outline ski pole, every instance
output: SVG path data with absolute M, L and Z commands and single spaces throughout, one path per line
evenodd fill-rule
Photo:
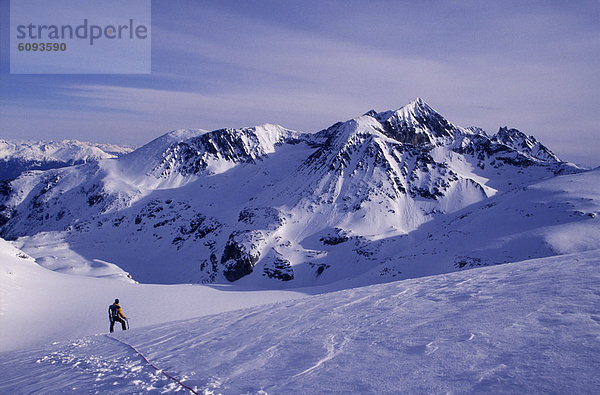
M 127 324 L 127 330 L 129 330 L 129 323 L 128 318 L 125 318 L 125 320 Z

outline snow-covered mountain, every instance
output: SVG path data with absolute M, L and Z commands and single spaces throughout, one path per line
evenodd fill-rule
M 17 178 L 21 173 L 30 170 L 45 170 L 105 159 L 118 157 L 132 151 L 135 147 L 81 142 L 77 140 L 47 141 L 0 140 L 0 181 Z
M 389 256 L 388 261 L 366 275 L 370 280 L 363 279 L 362 283 L 371 283 L 385 279 L 394 280 L 517 261 L 585 251 L 600 250 L 600 168 L 582 173 L 558 176 L 525 186 L 521 186 L 477 203 L 456 212 L 433 220 L 408 235 L 378 241 L 377 250 L 384 256 Z
M 514 129 L 503 128 L 493 137 L 480 129 L 455 126 L 420 99 L 395 111 L 371 112 L 312 134 L 292 131 L 273 124 L 233 130 L 178 130 L 167 134 L 122 157 L 24 175 L 4 185 L 0 193 L 0 233 L 4 238 L 17 239 L 20 246 L 46 267 L 61 271 L 82 273 L 73 262 L 89 267 L 98 261 L 114 263 L 139 281 L 164 283 L 241 281 L 253 286 L 279 287 L 321 284 L 380 271 L 384 274 L 404 271 L 387 263 L 401 254 L 398 245 L 409 256 L 414 245 L 422 245 L 418 230 L 428 223 L 433 240 L 440 240 L 446 231 L 444 220 L 490 198 L 523 205 L 534 197 L 520 191 L 543 178 L 583 171 L 560 160 L 538 141 Z M 540 251 L 537 245 L 523 245 L 518 256 L 545 256 L 556 252 L 553 246 Z M 511 261 L 505 250 L 497 247 L 489 260 L 470 256 L 482 265 Z M 429 265 L 443 271 L 460 269 L 460 262 L 454 265 Z M 414 275 L 432 273 L 424 264 L 422 269 L 408 271 Z M 462 243 L 456 251 L 470 247 L 467 239 L 451 239 Z M 506 216 L 496 210 L 493 215 Z

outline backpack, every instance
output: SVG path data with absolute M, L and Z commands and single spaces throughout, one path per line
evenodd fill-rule
M 108 314 L 109 312 L 109 319 L 111 320 L 115 320 L 113 319 L 118 318 L 119 312 L 119 306 L 114 304 L 113 304 L 109 306 Z

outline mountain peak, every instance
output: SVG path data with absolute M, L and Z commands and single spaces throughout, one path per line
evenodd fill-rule
M 500 127 L 498 133 L 496 134 L 496 138 L 501 141 L 508 141 L 518 139 L 522 139 L 524 140 L 528 138 L 528 136 L 522 132 L 516 129 L 507 127 L 508 126 L 503 126 L 505 127 Z M 534 140 L 536 140 L 532 137 L 529 137 Z
M 165 139 L 171 142 L 179 142 L 194 138 L 209 132 L 208 130 L 200 129 L 185 129 L 181 128 L 183 129 L 178 129 L 171 131 L 164 135 Z
M 449 122 L 422 99 L 418 97 L 408 104 L 394 111 L 388 111 L 379 113 L 374 117 L 384 126 L 386 135 L 401 142 L 417 145 L 425 144 L 434 145 L 442 141 L 439 139 L 452 139 L 454 133 L 457 128 Z
M 422 98 L 418 97 L 417 97 L 406 106 L 417 107 L 422 107 L 426 106 L 429 107 L 429 106 Z
M 522 132 L 516 129 L 504 126 L 500 128 L 497 134 L 493 138 L 494 141 L 522 152 L 529 156 L 543 161 L 554 162 L 560 162 L 559 158 L 551 151 L 532 136 L 529 136 Z
M 396 112 L 401 112 L 410 113 L 414 116 L 419 114 L 426 115 L 437 115 L 442 116 L 436 111 L 427 103 L 422 99 L 422 98 L 418 97 L 412 101 L 408 104 L 398 109 Z

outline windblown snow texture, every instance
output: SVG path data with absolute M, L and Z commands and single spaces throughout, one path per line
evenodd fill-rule
M 60 392 L 173 392 L 184 389 L 163 375 L 162 370 L 200 393 L 430 393 L 434 392 L 487 393 L 595 393 L 600 387 L 599 371 L 600 335 L 600 261 L 597 251 L 593 251 L 353 289 L 286 302 L 114 334 L 114 338 L 133 346 L 144 358 L 126 345 L 103 335 L 56 343 L 30 350 L 0 354 L 0 393 Z

